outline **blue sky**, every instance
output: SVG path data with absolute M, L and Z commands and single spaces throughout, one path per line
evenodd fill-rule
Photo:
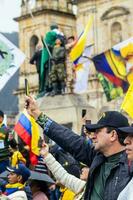
M 13 20 L 13 18 L 19 16 L 20 14 L 20 8 L 21 0 L 0 0 L 0 32 L 7 32 L 18 31 L 18 23 Z

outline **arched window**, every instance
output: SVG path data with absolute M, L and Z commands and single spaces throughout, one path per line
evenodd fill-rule
M 112 46 L 121 42 L 122 40 L 122 27 L 120 23 L 118 22 L 116 22 L 112 24 L 111 29 L 111 44 Z
M 37 45 L 39 40 L 37 36 L 35 35 L 33 35 L 30 40 L 30 57 L 32 57 L 36 49 L 36 45 Z

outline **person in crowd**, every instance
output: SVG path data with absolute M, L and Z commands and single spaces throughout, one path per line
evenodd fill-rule
M 31 96 L 27 96 L 25 102 L 25 106 L 29 114 L 36 119 L 37 123 L 44 129 L 44 133 L 51 139 L 61 146 L 64 150 L 70 153 L 79 161 L 87 165 L 90 169 L 85 192 L 84 197 L 85 200 L 89 199 L 94 200 L 98 199 L 111 200 L 117 199 L 119 194 L 131 179 L 131 175 L 128 170 L 128 162 L 127 157 L 125 151 L 125 147 L 123 143 L 124 135 L 122 137 L 117 130 L 118 128 L 123 127 L 129 126 L 128 119 L 124 115 L 119 112 L 115 111 L 110 111 L 103 113 L 101 117 L 96 124 L 86 124 L 87 131 L 94 132 L 92 140 L 93 142 L 93 146 L 87 143 L 84 138 L 74 133 L 66 127 L 60 125 L 41 112 L 35 100 Z
M 53 48 L 55 44 L 56 38 L 57 40 L 57 35 L 59 35 L 58 25 L 54 23 L 50 27 L 50 31 L 48 31 L 42 40 L 43 44 L 42 54 L 41 58 L 41 62 L 40 77 L 40 95 L 39 93 L 38 97 L 42 97 L 43 96 L 47 93 L 48 93 L 50 89 L 49 80 L 49 74 L 51 71 L 51 64 L 52 64 L 50 55 L 52 55 Z
M 68 199 L 68 194 L 70 195 L 69 198 L 69 199 L 73 199 L 77 200 L 81 199 L 82 196 L 83 198 L 83 193 L 86 183 L 89 171 L 89 168 L 86 166 L 83 167 L 81 171 L 80 178 L 80 179 L 73 175 L 67 172 L 58 161 L 55 160 L 55 159 L 49 151 L 48 145 L 44 143 L 42 148 L 40 152 L 42 156 L 43 156 L 47 166 L 50 170 L 58 182 L 65 186 L 65 192 L 62 197 L 62 199 L 65 199 L 65 195 Z M 76 194 L 78 195 L 75 195 Z
M 9 158 L 10 154 L 9 149 L 9 130 L 7 126 L 5 125 L 3 121 L 4 121 L 4 112 L 0 110 L 0 173 L 1 173 L 6 170 L 6 167 L 9 166 Z
M 66 72 L 66 80 L 67 92 L 71 94 L 72 92 L 73 94 L 74 82 L 75 76 L 75 72 L 74 67 L 69 55 L 72 48 L 75 44 L 77 40 L 76 40 L 74 36 L 71 36 L 67 38 L 67 41 L 65 46 L 66 52 L 66 67 L 67 65 Z
M 48 196 L 47 198 L 48 192 L 48 187 L 44 181 L 34 180 L 32 180 L 30 184 L 31 189 L 33 196 L 33 200 L 48 200 Z
M 53 200 L 59 200 L 61 195 L 61 193 L 59 189 L 58 183 L 55 183 L 49 186 L 49 188 L 50 198 L 48 199 Z
M 56 144 L 50 147 L 50 152 L 60 164 L 64 167 L 67 172 L 79 178 L 80 174 L 80 163 L 76 160 L 75 159 L 72 155 L 65 151 L 63 151 L 65 150 L 58 145 Z
M 66 76 L 65 61 L 65 47 L 63 45 L 62 40 L 58 37 L 55 42 L 55 46 L 54 46 L 52 55 L 54 63 L 52 67 L 52 69 L 50 75 L 49 74 L 51 85 L 52 85 L 52 89 L 51 96 L 56 96 L 54 95 L 58 94 L 58 91 L 59 87 L 61 88 L 60 91 L 61 89 L 61 94 L 65 94 L 65 80 Z
M 11 154 L 10 161 L 11 161 L 10 165 L 13 167 L 14 167 L 18 164 L 21 163 L 26 164 L 26 160 L 18 149 L 18 145 L 15 139 L 12 139 L 10 142 L 10 151 L 12 155 Z
M 42 49 L 42 45 L 38 44 L 40 45 L 37 45 L 35 53 L 33 55 L 30 60 L 30 64 L 35 65 L 36 65 L 36 69 L 38 74 L 39 86 L 39 92 L 41 92 L 40 86 L 42 85 L 40 85 L 41 79 L 40 71 L 41 67 L 41 63 Z
M 6 125 L 4 123 L 4 113 L 1 109 L 0 111 L 0 129 L 2 127 L 6 127 Z
M 133 174 L 133 169 L 131 164 L 133 161 L 133 123 L 131 126 L 118 129 L 120 130 L 120 133 L 121 135 L 126 134 L 127 137 L 126 137 L 124 141 L 126 153 L 129 161 L 128 170 L 129 168 L 129 173 L 132 174 Z M 124 189 L 119 195 L 117 200 L 132 200 L 133 198 L 133 189 L 132 191 L 133 185 L 133 175 L 130 181 Z
M 30 171 L 26 166 L 22 164 L 18 164 L 18 166 L 16 167 L 7 167 L 8 172 L 9 170 L 8 180 L 8 184 L 6 184 L 3 193 L 4 191 L 4 194 L 9 198 L 7 199 L 14 200 L 28 200 L 27 197 L 25 190 L 25 184 L 28 179 L 30 176 Z

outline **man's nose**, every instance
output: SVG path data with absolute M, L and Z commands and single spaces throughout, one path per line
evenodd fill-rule
M 130 138 L 131 137 L 127 136 L 124 141 L 124 144 L 129 144 L 130 142 Z
M 94 133 L 91 133 L 91 138 L 94 139 L 98 136 L 97 135 L 96 132 L 92 132 Z

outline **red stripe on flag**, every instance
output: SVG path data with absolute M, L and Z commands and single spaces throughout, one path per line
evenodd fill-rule
M 30 160 L 32 165 L 37 165 L 38 161 L 38 156 L 37 156 L 30 151 Z
M 15 125 L 14 129 L 16 132 L 25 143 L 29 146 L 31 146 L 31 136 L 30 135 L 19 122 Z

